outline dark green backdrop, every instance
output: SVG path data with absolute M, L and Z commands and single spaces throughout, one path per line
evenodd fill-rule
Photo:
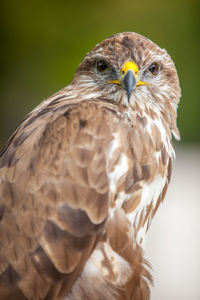
M 2 1 L 1 6 L 2 21 L 1 52 L 2 67 L 0 72 L 1 80 L 0 117 L 0 145 L 2 145 L 25 115 L 38 103 L 70 82 L 76 69 L 86 52 L 103 39 L 117 32 L 128 31 L 134 31 L 146 36 L 151 39 L 162 47 L 167 49 L 175 62 L 178 70 L 182 89 L 182 97 L 178 113 L 178 122 L 183 142 L 200 142 L 199 124 L 200 102 L 199 92 L 200 80 L 200 56 L 200 28 L 199 1 L 190 0 L 173 0 L 163 1 L 159 0 L 151 1 L 144 0 L 140 1 L 127 0 L 119 1 L 115 0 L 87 1 L 31 1 L 25 0 L 13 1 Z

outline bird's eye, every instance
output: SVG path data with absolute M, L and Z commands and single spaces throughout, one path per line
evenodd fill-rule
M 157 75 L 159 71 L 160 67 L 158 63 L 152 63 L 148 69 L 150 73 L 154 74 L 152 75 Z
M 96 67 L 98 71 L 98 72 L 102 73 L 108 70 L 109 68 L 109 66 L 103 61 L 97 61 L 96 66 Z

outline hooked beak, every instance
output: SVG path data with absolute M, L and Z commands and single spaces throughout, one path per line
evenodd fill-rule
M 127 92 L 128 98 L 128 102 L 129 100 L 132 92 L 137 86 L 144 85 L 151 85 L 149 84 L 141 81 L 137 79 L 139 70 L 136 64 L 131 61 L 129 61 L 125 63 L 121 70 L 122 74 L 121 79 L 119 80 L 108 81 L 111 83 L 115 83 L 121 85 Z
M 121 84 L 123 88 L 127 91 L 128 99 L 129 100 L 131 93 L 135 88 L 137 84 L 137 81 L 135 76 L 132 70 L 131 69 L 127 71 L 124 76 L 121 80 Z

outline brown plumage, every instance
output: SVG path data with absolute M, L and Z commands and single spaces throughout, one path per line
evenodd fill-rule
M 80 65 L 71 84 L 43 102 L 28 115 L 11 137 L 0 155 L 0 299 L 18 300 L 25 299 L 50 299 L 127 300 L 147 300 L 150 296 L 149 286 L 152 281 L 149 265 L 143 256 L 142 244 L 153 217 L 166 192 L 170 177 L 174 153 L 171 135 L 180 138 L 176 124 L 176 112 L 180 94 L 179 82 L 173 62 L 167 53 L 152 42 L 138 34 L 129 32 L 115 35 L 105 40 L 88 53 Z

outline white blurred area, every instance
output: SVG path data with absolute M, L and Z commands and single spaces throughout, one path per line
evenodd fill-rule
M 154 286 L 151 291 L 151 300 L 200 300 L 200 146 L 183 146 L 176 147 L 176 159 L 172 174 L 171 182 L 164 202 L 160 207 L 153 221 L 147 237 L 146 246 L 146 257 L 151 264 L 153 268 Z

